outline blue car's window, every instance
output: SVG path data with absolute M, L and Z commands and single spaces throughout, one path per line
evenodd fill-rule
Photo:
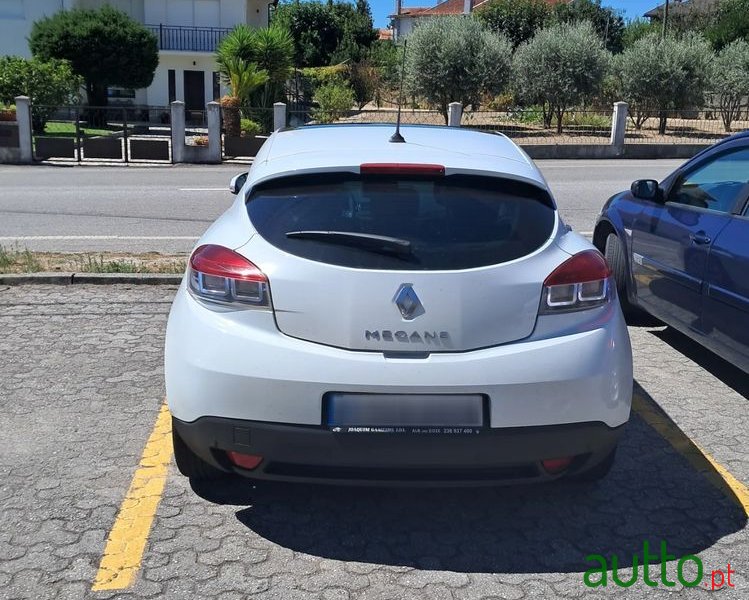
M 745 194 L 745 189 L 749 181 L 749 147 L 721 155 L 689 173 L 671 192 L 669 196 L 669 201 L 723 212 L 731 212 L 735 206 L 739 196 Z
M 355 268 L 401 270 L 467 269 L 506 262 L 529 254 L 543 245 L 552 233 L 555 221 L 553 202 L 546 192 L 534 186 L 504 179 L 453 175 L 434 179 L 403 176 L 376 176 L 362 177 L 352 174 L 326 174 L 274 180 L 253 189 L 247 204 L 250 219 L 260 235 L 273 245 L 289 253 L 316 261 Z M 353 247 L 357 236 L 386 236 L 407 243 L 410 251 L 396 256 L 383 255 L 363 247 Z M 325 238 L 324 232 L 340 232 L 353 235 Z M 304 231 L 319 233 L 305 236 Z

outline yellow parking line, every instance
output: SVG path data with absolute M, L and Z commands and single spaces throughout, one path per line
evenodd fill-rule
M 718 489 L 743 509 L 745 514 L 749 517 L 749 488 L 737 479 L 708 453 L 690 439 L 658 405 L 641 394 L 636 392 L 633 396 L 633 408 L 644 421 L 654 429 L 688 460 L 690 464 Z
M 124 589 L 131 585 L 139 569 L 149 533 L 165 486 L 168 468 L 172 454 L 170 413 L 165 403 L 161 408 L 153 429 L 144 449 L 139 466 L 134 475 L 127 493 L 109 535 L 102 559 L 92 589 L 94 591 Z

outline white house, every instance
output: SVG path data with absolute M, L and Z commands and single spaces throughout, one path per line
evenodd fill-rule
M 255 27 L 264 27 L 268 25 L 270 13 L 278 0 L 0 0 L 0 55 L 30 56 L 27 40 L 35 20 L 62 10 L 76 8 L 95 8 L 108 4 L 125 12 L 151 30 L 159 39 L 159 63 L 153 82 L 147 89 L 137 90 L 110 89 L 110 102 L 157 106 L 165 106 L 173 100 L 183 100 L 187 110 L 203 110 L 206 102 L 217 99 L 222 93 L 213 54 L 219 41 L 235 26 L 242 23 Z

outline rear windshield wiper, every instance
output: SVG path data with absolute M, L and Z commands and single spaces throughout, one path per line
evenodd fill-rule
M 411 256 L 411 242 L 405 239 L 371 234 L 352 232 L 336 231 L 301 230 L 287 232 L 285 237 L 295 239 L 304 239 L 320 241 L 333 244 L 345 245 L 368 251 L 384 254 L 393 254 L 399 256 Z

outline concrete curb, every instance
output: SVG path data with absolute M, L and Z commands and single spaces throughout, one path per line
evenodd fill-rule
M 124 284 L 137 285 L 179 285 L 183 279 L 183 274 L 130 273 L 77 273 L 48 272 L 44 273 L 14 274 L 0 274 L 0 284 L 7 285 L 47 284 L 58 285 L 85 284 L 102 285 Z

